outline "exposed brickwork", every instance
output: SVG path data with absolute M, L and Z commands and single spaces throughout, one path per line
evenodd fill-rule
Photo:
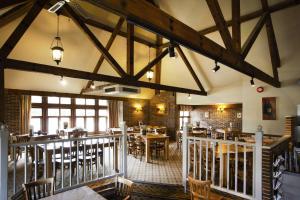
M 6 91 L 5 96 L 5 121 L 8 126 L 9 130 L 9 132 L 20 133 L 20 97 L 19 95 L 9 94 Z
M 142 121 L 145 124 L 149 124 L 149 105 L 150 101 L 141 99 L 140 100 L 134 99 L 126 101 L 123 102 L 123 118 L 125 122 L 126 120 L 127 126 L 136 126 L 138 125 L 138 121 Z M 142 110 L 138 112 L 136 110 L 136 105 L 139 104 L 142 108 Z
M 217 111 L 216 106 L 195 106 L 193 110 L 191 112 L 191 124 L 192 122 L 195 126 L 197 121 L 200 121 L 200 126 L 202 127 L 206 127 L 211 126 L 214 128 L 228 128 L 230 125 L 230 121 L 232 124 L 233 128 L 237 129 L 242 130 L 242 118 L 237 118 L 237 114 L 242 112 L 242 108 L 241 106 L 237 106 L 230 108 L 225 108 L 224 112 Z M 205 112 L 209 112 L 209 117 L 205 119 Z

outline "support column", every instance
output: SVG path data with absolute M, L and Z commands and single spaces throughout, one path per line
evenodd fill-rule
M 1 176 L 0 185 L 0 199 L 3 200 L 7 200 L 7 187 L 8 181 L 7 177 L 8 171 L 8 133 L 7 128 L 6 128 L 4 123 L 5 113 L 4 109 L 5 109 L 4 88 L 4 69 L 3 62 L 0 58 L 0 156 L 0 178 Z
M 122 164 L 123 168 L 122 169 L 123 171 L 121 172 L 126 179 L 127 175 L 127 126 L 125 121 L 124 121 L 120 123 L 120 125 L 123 137 L 122 142 Z
M 253 180 L 254 194 L 254 199 L 259 200 L 263 199 L 262 198 L 262 146 L 263 134 L 262 127 L 259 127 L 255 135 L 255 161 L 254 166 L 255 168 L 253 174 L 255 174 L 255 179 Z
M 187 139 L 189 127 L 187 122 L 184 123 L 184 124 L 182 136 L 182 169 L 182 183 L 184 187 L 184 190 L 186 193 L 187 189 L 187 185 L 188 167 L 188 141 Z

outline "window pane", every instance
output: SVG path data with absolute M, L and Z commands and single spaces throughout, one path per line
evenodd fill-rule
M 188 118 L 183 118 L 183 122 L 188 122 Z
M 42 109 L 40 108 L 32 108 L 31 111 L 31 116 L 42 116 Z
M 76 118 L 76 127 L 81 128 L 85 128 L 84 125 L 84 118 Z
M 107 118 L 105 117 L 100 117 L 99 120 L 99 131 L 106 131 L 107 129 Z
M 93 109 L 86 109 L 86 116 L 95 116 L 95 110 Z
M 59 97 L 48 97 L 48 103 L 51 104 L 59 104 Z
M 184 127 L 183 126 L 183 123 L 181 117 L 180 119 L 180 128 Z
M 34 103 L 42 103 L 42 97 L 40 96 L 31 96 L 31 102 Z
M 63 116 L 71 116 L 71 109 L 61 109 L 61 111 L 60 115 Z
M 93 99 L 86 99 L 86 105 L 95 105 L 95 100 Z
M 70 118 L 61 118 L 60 120 L 60 124 L 59 128 L 62 129 L 70 128 Z
M 76 104 L 79 105 L 85 105 L 85 99 L 81 98 L 76 98 L 75 101 Z
M 37 131 L 41 130 L 41 119 L 39 118 L 31 118 L 30 122 L 30 126 L 33 126 L 33 131 L 35 132 L 39 132 Z
M 98 104 L 99 102 L 99 105 L 103 106 L 107 106 L 108 105 L 108 101 L 106 100 L 99 100 Z
M 85 110 L 83 109 L 76 109 L 76 116 L 85 116 Z
M 71 104 L 71 98 L 60 97 L 62 98 L 60 98 L 60 103 L 63 104 Z
M 99 109 L 99 116 L 108 116 L 108 112 L 107 109 Z
M 184 112 L 182 111 L 180 111 L 180 116 L 183 116 Z
M 86 118 L 86 128 L 88 132 L 92 132 L 96 129 L 95 128 L 94 118 Z
M 53 108 L 55 109 L 50 108 L 52 109 L 48 109 L 48 116 L 59 116 L 59 109 Z
M 189 116 L 189 111 L 184 111 L 184 116 Z
M 56 132 L 58 128 L 58 118 L 49 118 L 48 121 L 48 134 L 56 134 Z

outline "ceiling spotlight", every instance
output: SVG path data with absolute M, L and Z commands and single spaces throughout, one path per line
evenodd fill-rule
M 188 98 L 189 100 L 192 99 L 191 95 L 189 94 L 188 93 Z
M 250 81 L 251 86 L 254 87 L 255 87 L 254 78 L 252 77 Z
M 217 63 L 217 61 L 215 61 L 215 66 L 212 70 L 213 72 L 217 72 L 220 68 L 220 67 Z
M 94 83 L 94 81 L 92 81 L 90 88 L 93 89 L 97 88 L 96 87 Z
M 169 57 L 175 59 L 177 56 L 176 51 L 175 53 L 175 49 L 174 46 L 171 42 L 168 48 L 169 53 Z
M 63 76 L 61 76 L 60 80 L 60 84 L 63 86 L 65 86 L 67 83 Z

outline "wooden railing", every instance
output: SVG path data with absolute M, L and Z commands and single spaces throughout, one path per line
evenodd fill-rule
M 88 137 L 39 141 L 11 144 L 13 162 L 12 160 L 13 172 L 13 176 L 10 177 L 13 183 L 13 193 L 16 193 L 19 188 L 21 188 L 21 184 L 25 183 L 45 177 L 54 177 L 56 182 L 55 189 L 58 192 L 62 190 L 66 190 L 98 180 L 118 175 L 127 175 L 127 136 L 125 122 L 122 125 L 122 134 L 108 135 L 103 135 Z M 16 152 L 21 149 L 23 152 L 24 159 L 20 160 L 17 160 Z M 20 176 L 23 176 L 23 181 L 20 182 Z
M 257 200 L 262 199 L 261 195 L 262 193 L 261 188 L 262 180 L 261 182 L 262 174 L 261 176 L 262 164 L 262 132 L 257 132 L 255 138 L 256 143 L 250 143 L 228 140 L 223 140 L 191 136 L 187 136 L 189 130 L 188 126 L 184 127 L 182 142 L 183 151 L 183 184 L 186 189 L 187 177 L 190 176 L 200 180 L 211 180 L 211 188 L 234 195 L 247 199 L 255 199 Z

